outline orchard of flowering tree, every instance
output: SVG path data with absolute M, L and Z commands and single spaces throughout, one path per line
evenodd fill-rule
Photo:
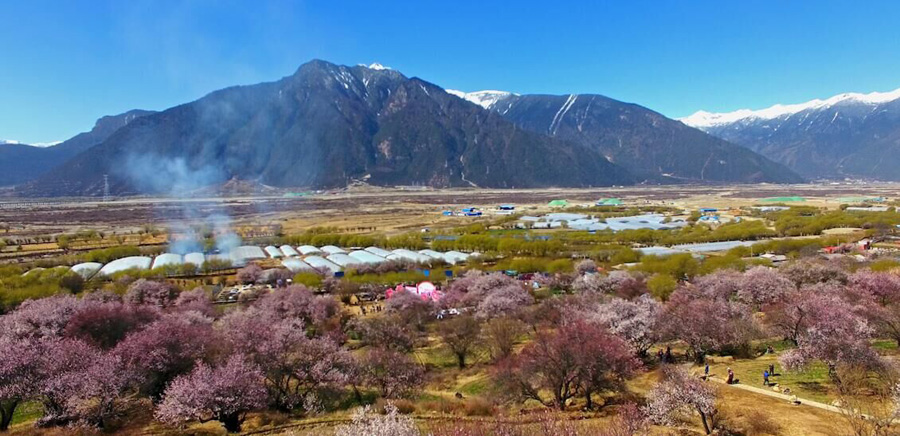
M 135 280 L 119 293 L 101 291 L 28 300 L 0 317 L 0 431 L 49 431 L 56 429 L 112 432 L 136 425 L 177 435 L 212 426 L 226 433 L 294 424 L 329 415 L 339 425 L 328 432 L 340 435 L 455 435 L 646 434 L 669 425 L 700 433 L 757 434 L 790 431 L 789 418 L 735 414 L 730 402 L 748 395 L 763 408 L 798 407 L 780 398 L 748 393 L 725 382 L 762 387 L 796 399 L 842 405 L 847 412 L 832 415 L 857 434 L 895 434 L 900 375 L 894 362 L 900 340 L 900 274 L 837 262 L 802 260 L 777 268 L 762 265 L 685 275 L 666 295 L 651 293 L 651 271 L 604 271 L 591 260 L 574 265 L 572 272 L 524 279 L 474 270 L 440 284 L 444 297 L 436 301 L 403 291 L 369 304 L 384 307 L 361 313 L 338 298 L 344 281 L 329 281 L 321 290 L 295 285 L 264 291 L 250 300 L 215 306 L 206 289 L 181 290 L 164 281 Z M 256 281 L 258 266 L 239 271 L 238 281 Z

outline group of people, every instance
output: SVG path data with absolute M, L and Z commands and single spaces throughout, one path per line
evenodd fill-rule
M 657 353 L 657 356 L 660 363 L 674 363 L 675 361 L 671 351 L 671 348 L 667 346 L 665 350 L 659 349 Z
M 370 312 L 372 313 L 381 312 L 383 309 L 381 305 L 380 304 L 374 304 L 376 305 L 371 305 L 368 309 L 363 305 L 360 306 L 360 310 L 362 315 L 366 315 Z
M 774 368 L 774 364 L 770 364 L 768 369 L 764 370 L 763 375 L 763 385 L 766 386 L 770 386 L 771 384 L 769 378 L 775 376 Z

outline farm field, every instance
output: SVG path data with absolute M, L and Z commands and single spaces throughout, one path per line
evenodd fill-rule
M 225 199 L 125 199 L 108 202 L 70 201 L 0 207 L 4 232 L 0 271 L 0 341 L 7 341 L 0 368 L 62 381 L 60 386 L 7 377 L 21 389 L 0 403 L 10 410 L 10 434 L 61 435 L 75 426 L 87 432 L 129 434 L 334 434 L 371 425 L 430 435 L 705 434 L 841 435 L 853 428 L 892 427 L 898 334 L 892 328 L 900 311 L 900 276 L 895 185 L 797 186 L 657 187 L 598 190 L 366 190 L 319 194 L 298 198 L 244 196 Z M 836 197 L 877 195 L 886 208 L 876 212 L 848 210 Z M 230 385 L 197 406 L 193 394 L 219 385 L 217 380 Z M 56 367 L 49 358 L 14 359 L 20 356 L 57 356 L 82 362 L 69 368 Z M 236 393 L 232 415 L 215 415 L 216 402 Z M 762 199 L 790 194 L 806 201 L 772 204 Z M 617 198 L 622 205 L 594 205 L 598 198 Z M 763 372 L 773 367 L 772 386 L 763 386 Z M 120 260 L 126 267 L 98 274 Z M 353 418 L 362 405 L 371 408 L 366 416 Z M 739 385 L 724 384 L 730 369 Z M 499 212 L 499 204 L 514 205 L 513 211 Z M 713 379 L 701 380 L 707 363 Z M 566 207 L 549 206 L 551 201 L 564 199 Z M 173 263 L 150 268 L 160 258 Z M 185 261 L 197 254 L 202 266 Z

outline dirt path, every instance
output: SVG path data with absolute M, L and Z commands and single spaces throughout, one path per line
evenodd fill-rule
M 727 385 L 725 380 L 712 375 L 708 378 L 714 382 L 722 384 L 733 388 L 740 389 L 758 394 L 780 399 L 786 402 L 792 402 L 792 396 L 770 390 L 738 383 L 737 384 Z M 844 411 L 837 407 L 823 403 L 799 398 L 796 398 L 801 404 L 839 414 L 844 413 Z

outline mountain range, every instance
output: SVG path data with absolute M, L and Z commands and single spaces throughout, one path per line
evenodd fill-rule
M 702 132 L 641 106 L 622 102 L 600 95 L 584 94 L 558 95 L 520 95 L 498 91 L 469 92 L 449 91 L 498 114 L 524 129 L 581 145 L 599 152 L 611 162 L 624 167 L 641 181 L 653 183 L 704 182 L 769 182 L 790 183 L 802 180 L 785 168 L 748 150 Z
M 799 182 L 801 178 L 792 171 L 757 154 L 635 104 L 625 103 L 598 95 L 519 95 L 497 91 L 476 93 L 449 92 L 428 82 L 379 65 L 349 67 L 316 60 L 304 64 L 292 75 L 273 82 L 222 89 L 197 100 L 158 112 L 137 112 L 111 117 L 108 130 L 102 118 L 92 131 L 50 148 L 27 150 L 36 156 L 43 150 L 61 149 L 37 158 L 42 171 L 36 171 L 33 157 L 16 158 L 25 174 L 18 176 L 15 194 L 26 196 L 101 196 L 107 187 L 115 195 L 177 193 L 235 180 L 248 180 L 275 187 L 341 187 L 358 181 L 380 186 L 423 185 L 438 187 L 470 186 L 500 188 L 608 186 L 641 183 Z
M 823 100 L 813 100 L 805 103 L 773 106 L 762 110 L 742 110 L 726 113 L 699 112 L 680 120 L 686 124 L 759 153 L 794 170 L 805 177 L 828 179 L 856 178 L 900 181 L 900 171 L 896 171 L 900 163 L 900 89 L 892 92 L 863 94 L 845 93 Z
M 14 185 L 36 179 L 42 176 L 82 152 L 104 141 L 113 133 L 139 117 L 154 113 L 150 111 L 138 110 L 132 110 L 125 113 L 113 116 L 105 116 L 98 120 L 90 131 L 81 133 L 65 141 L 56 144 L 44 146 L 37 146 L 8 141 L 4 144 L 0 144 L 0 186 Z

